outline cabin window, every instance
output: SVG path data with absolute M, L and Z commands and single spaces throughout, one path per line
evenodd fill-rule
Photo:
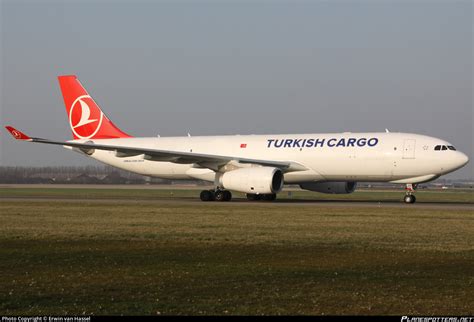
M 451 150 L 456 151 L 456 148 L 453 146 L 448 146 L 448 149 Z
M 438 146 L 435 146 L 434 150 L 437 151 L 441 150 L 441 146 L 440 145 L 436 145 Z

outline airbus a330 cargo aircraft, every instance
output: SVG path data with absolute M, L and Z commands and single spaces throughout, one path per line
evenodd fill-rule
M 358 182 L 386 182 L 406 184 L 405 203 L 412 203 L 416 201 L 413 191 L 417 184 L 430 181 L 464 166 L 468 161 L 468 157 L 446 141 L 422 135 L 405 133 L 343 133 L 267 135 L 204 136 L 198 137 L 131 137 L 113 124 L 83 87 L 75 75 L 58 77 L 74 140 L 63 142 L 31 137 L 10 126 L 5 127 L 16 139 L 24 141 L 60 145 L 115 167 L 148 176 L 171 179 L 199 179 L 213 182 L 215 189 L 201 191 L 200 198 L 204 201 L 230 201 L 231 195 L 230 190 L 246 193 L 249 200 L 274 200 L 285 184 L 297 184 L 303 189 L 324 193 L 346 194 L 354 191 Z

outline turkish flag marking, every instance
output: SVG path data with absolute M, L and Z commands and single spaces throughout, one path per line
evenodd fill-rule
M 246 143 L 242 143 L 241 145 L 240 143 L 240 148 L 246 148 L 247 146 L 247 144 Z

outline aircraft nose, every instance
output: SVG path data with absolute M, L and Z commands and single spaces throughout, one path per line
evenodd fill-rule
M 469 157 L 465 154 L 461 152 L 458 151 L 457 162 L 458 160 L 459 167 L 461 167 L 465 165 L 469 162 Z

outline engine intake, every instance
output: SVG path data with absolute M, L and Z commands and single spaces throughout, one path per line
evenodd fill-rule
M 329 194 L 347 194 L 352 193 L 356 189 L 357 183 L 355 182 L 310 182 L 308 183 L 304 183 L 300 185 L 301 189 L 312 191 Z
M 219 179 L 219 184 L 226 189 L 255 194 L 268 194 L 280 192 L 283 186 L 284 180 L 283 172 L 279 168 L 265 167 L 252 167 L 248 168 L 243 168 L 223 173 Z

